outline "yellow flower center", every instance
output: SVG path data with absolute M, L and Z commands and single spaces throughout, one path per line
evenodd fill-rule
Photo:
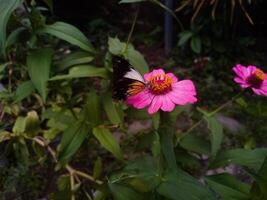
M 247 78 L 247 82 L 250 84 L 251 84 L 252 87 L 256 88 L 260 88 L 262 84 L 263 80 L 265 80 L 267 77 L 266 75 L 262 70 L 256 69 L 252 75 Z
M 162 75 L 158 75 L 151 77 L 148 81 L 149 85 L 149 89 L 152 93 L 157 94 L 163 94 L 170 91 L 172 89 L 172 85 L 173 81 L 172 78 L 165 74 L 160 74 Z
M 254 73 L 253 72 L 254 77 L 260 81 L 262 81 L 266 79 L 267 77 L 267 76 L 262 70 L 256 69 Z

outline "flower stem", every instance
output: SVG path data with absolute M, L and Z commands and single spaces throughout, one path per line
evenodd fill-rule
M 175 154 L 174 149 L 174 139 L 173 141 L 175 134 L 175 121 L 170 115 L 170 113 L 165 112 L 161 112 L 160 114 L 161 123 L 158 132 L 160 139 L 160 146 L 162 154 L 166 162 L 168 167 L 173 170 L 176 170 L 177 168 L 177 163 Z
M 131 38 L 136 24 L 137 19 L 139 12 L 139 8 L 138 8 L 135 14 L 134 19 L 132 24 L 131 29 L 128 35 L 127 41 L 125 47 L 122 52 L 122 54 L 125 54 L 127 52 L 129 43 L 130 43 Z
M 71 200 L 75 200 L 75 192 L 74 194 L 75 190 L 74 192 L 75 186 L 75 185 L 73 173 L 70 173 L 70 179 L 71 193 Z
M 103 182 L 99 180 L 97 180 L 88 174 L 81 171 L 75 170 L 75 172 L 73 173 L 77 174 L 77 175 L 89 180 L 96 183 L 100 185 L 104 183 Z
M 228 105 L 233 102 L 239 97 L 240 97 L 244 90 L 242 90 L 242 91 L 238 93 L 238 94 L 233 97 L 228 101 L 220 106 L 216 109 L 210 113 L 209 112 L 208 117 L 211 117 L 220 111 Z
M 177 17 L 173 11 L 164 5 L 164 4 L 157 0 L 151 0 L 151 1 L 161 7 L 172 15 L 179 25 L 182 31 L 184 30 L 183 24 L 181 22 Z
M 231 103 L 235 101 L 237 98 L 241 96 L 242 93 L 243 95 L 244 90 L 243 90 L 240 92 L 225 103 L 221 105 L 213 111 L 209 113 L 208 113 L 207 117 L 211 117 L 218 113 L 219 112 Z M 185 136 L 193 130 L 200 125 L 204 118 L 201 118 L 200 120 L 195 123 L 188 129 L 187 130 L 187 131 L 180 135 L 177 139 L 177 141 L 179 141 Z

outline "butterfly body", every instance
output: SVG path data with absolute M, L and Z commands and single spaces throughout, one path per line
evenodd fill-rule
M 112 61 L 113 63 L 113 72 L 114 76 L 113 77 L 113 98 L 119 100 L 126 100 L 128 96 L 131 96 L 136 94 L 140 92 L 145 88 L 147 84 L 140 73 L 134 69 L 135 68 L 131 65 L 130 65 L 128 61 L 118 56 L 114 56 Z

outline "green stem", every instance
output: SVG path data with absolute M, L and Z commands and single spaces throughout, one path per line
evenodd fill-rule
M 139 8 L 138 8 L 135 14 L 134 19 L 132 24 L 131 29 L 128 35 L 127 41 L 125 47 L 122 52 L 122 54 L 125 54 L 127 52 L 129 43 L 130 43 L 131 38 L 136 24 L 137 19 L 139 12 Z
M 115 183 L 125 180 L 133 178 L 140 177 L 140 175 L 130 175 L 126 176 L 120 177 L 116 179 L 111 181 L 111 183 Z
M 231 103 L 234 102 L 237 98 L 241 96 L 245 90 L 242 90 L 242 91 L 233 97 L 225 103 L 220 106 L 213 111 L 208 114 L 207 117 L 211 117 L 215 115 L 215 114 L 219 112 Z M 177 140 L 179 141 L 185 136 L 193 130 L 200 125 L 204 118 L 201 119 L 194 124 L 188 129 L 187 130 L 185 133 L 180 135 Z
M 177 17 L 174 12 L 159 1 L 157 0 L 151 0 L 152 2 L 158 5 L 171 14 L 175 19 L 179 25 L 182 31 L 184 30 L 183 24 L 181 22 Z
M 81 171 L 75 170 L 74 173 L 77 174 L 77 175 L 89 180 L 90 181 L 97 183 L 99 185 L 103 184 L 103 182 L 99 180 L 97 180 L 93 177 L 88 174 Z
M 175 134 L 175 121 L 172 117 L 171 119 L 170 113 L 161 112 L 160 114 L 161 123 L 158 132 L 159 133 L 161 150 L 163 157 L 164 157 L 168 167 L 170 169 L 175 171 L 177 168 L 177 164 L 174 149 L 174 139 L 173 141 Z
M 70 176 L 71 189 L 74 189 L 75 184 L 74 180 L 74 176 L 77 175 L 93 182 L 99 185 L 103 184 L 103 181 L 95 179 L 94 177 L 84 172 L 74 169 L 69 165 L 67 164 L 65 167 L 68 172 L 69 172 Z M 28 139 L 34 141 L 38 144 L 43 147 L 46 147 L 48 151 L 51 155 L 56 163 L 58 162 L 56 157 L 56 153 L 53 149 L 48 146 L 46 141 L 43 138 L 42 140 L 36 137 L 32 138 L 28 137 L 29 136 L 24 136 L 25 139 Z M 72 196 L 72 200 L 74 200 L 75 196 Z
M 75 191 L 74 188 L 75 190 L 75 184 L 73 175 L 71 172 L 70 176 L 70 180 L 71 192 L 71 200 L 75 200 L 75 193 L 74 195 Z
M 243 89 L 242 91 L 238 93 L 238 94 L 233 97 L 228 101 L 220 106 L 216 109 L 210 113 L 209 112 L 208 117 L 212 117 L 213 116 L 224 108 L 228 105 L 233 102 L 239 97 L 241 96 L 241 95 L 244 91 Z

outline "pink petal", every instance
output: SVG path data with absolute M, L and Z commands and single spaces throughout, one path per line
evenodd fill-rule
M 257 68 L 257 67 L 251 65 L 247 67 L 244 66 L 240 64 L 237 64 L 233 69 L 234 71 L 241 79 L 246 80 L 246 78 L 253 74 L 254 72 Z
M 152 72 L 144 74 L 144 80 L 147 82 L 152 76 Z
M 165 74 L 164 70 L 162 69 L 154 69 L 152 72 L 153 76 L 162 75 L 160 74 Z
M 152 96 L 148 90 L 144 90 L 139 93 L 135 95 L 131 96 L 130 95 L 127 99 L 127 103 L 134 106 L 135 108 L 140 109 L 144 108 L 150 104 L 152 100 Z
M 150 93 L 149 95 L 143 97 L 143 99 L 139 101 L 140 102 L 133 105 L 133 106 L 138 109 L 142 109 L 146 107 L 151 104 L 153 97 Z
M 178 81 L 177 77 L 172 73 L 167 73 L 166 75 L 172 78 L 172 79 L 174 83 Z
M 261 90 L 262 89 L 252 88 L 253 92 L 258 95 L 267 96 L 267 91 Z
M 262 83 L 261 87 L 259 88 L 252 88 L 253 92 L 259 95 L 267 96 L 267 79 L 265 79 Z
M 158 95 L 154 96 L 154 97 L 148 109 L 148 113 L 151 114 L 152 114 L 158 111 L 159 109 L 162 105 L 162 97 L 161 95 Z
M 234 72 L 240 77 L 244 79 L 247 77 L 246 74 L 246 67 L 240 64 L 237 64 L 233 69 Z
M 249 76 L 254 73 L 255 70 L 258 69 L 257 67 L 250 65 L 247 67 L 247 72 L 248 76 Z
M 246 81 L 243 79 L 239 77 L 235 77 L 234 80 L 236 83 L 242 84 L 246 84 Z
M 175 108 L 175 105 L 169 97 L 168 95 L 163 95 L 162 97 L 163 101 L 162 103 L 161 110 L 170 112 L 171 111 Z
M 172 84 L 172 88 L 182 91 L 188 91 L 193 93 L 196 94 L 196 90 L 194 84 L 191 80 L 183 80 Z
M 180 105 L 185 105 L 189 103 L 193 103 L 197 102 L 197 98 L 192 94 L 183 92 L 171 91 L 173 92 L 168 93 L 169 98 L 173 101 L 173 103 Z
M 244 80 L 238 77 L 235 77 L 234 80 L 236 83 L 241 84 L 239 85 L 243 88 L 246 88 L 250 86 L 250 84 L 246 84 L 248 83 Z
M 164 70 L 162 69 L 154 69 L 152 72 L 144 74 L 144 77 L 145 81 L 148 81 L 151 77 L 156 76 L 161 74 L 165 74 Z
M 173 84 L 173 88 L 171 92 L 168 93 L 169 98 L 171 99 L 173 103 L 181 105 L 184 105 L 190 103 L 195 103 L 197 100 L 196 96 L 195 98 L 196 92 L 195 87 L 192 81 L 190 80 L 184 80 Z

